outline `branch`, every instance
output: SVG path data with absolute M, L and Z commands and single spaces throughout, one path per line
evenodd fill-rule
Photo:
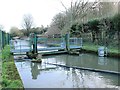
M 66 11 L 66 13 L 68 9 L 66 8 L 62 1 L 61 2 L 62 5 L 65 9 Z

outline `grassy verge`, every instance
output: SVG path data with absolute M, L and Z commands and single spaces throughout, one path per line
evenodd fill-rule
M 2 71 L 2 54 L 0 49 L 0 90 L 1 90 L 2 86 L 1 87 L 2 77 L 1 75 Z
M 2 51 L 2 88 L 5 89 L 6 88 L 7 89 L 11 89 L 16 88 L 20 90 L 23 90 L 23 84 L 19 75 L 16 67 L 14 61 L 13 57 L 10 53 L 10 49 L 9 46 L 6 46 Z
M 83 46 L 83 50 L 87 52 L 92 52 L 97 54 L 98 52 L 98 48 L 101 46 L 93 44 L 89 44 L 85 43 Z M 120 50 L 119 52 L 118 47 L 114 47 L 110 46 L 112 47 L 108 47 L 108 56 L 113 57 L 120 57 Z

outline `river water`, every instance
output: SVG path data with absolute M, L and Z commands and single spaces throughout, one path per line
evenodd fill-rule
M 46 62 L 51 63 L 62 64 L 60 65 L 74 66 L 90 68 L 105 70 L 116 71 L 118 72 L 118 65 L 120 61 L 116 58 L 99 57 L 96 55 L 84 53 L 78 56 L 74 55 L 69 55 L 65 54 L 63 55 L 59 55 L 43 56 L 42 59 L 42 63 L 33 63 L 29 60 L 15 60 L 15 63 L 16 65 L 22 80 L 25 88 L 116 88 L 119 86 L 119 82 L 120 76 L 119 76 L 115 74 L 103 73 L 90 71 L 84 70 L 74 69 L 70 68 L 66 68 L 53 65 L 46 64 Z

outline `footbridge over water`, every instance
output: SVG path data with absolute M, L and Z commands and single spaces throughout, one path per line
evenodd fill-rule
M 11 53 L 16 54 L 26 54 L 26 52 L 33 51 L 39 53 L 46 53 L 50 52 L 48 53 L 55 52 L 57 53 L 62 52 L 67 52 L 68 50 L 75 49 L 81 49 L 83 44 L 82 45 L 83 41 L 82 43 L 82 38 L 80 38 L 72 37 L 71 39 L 67 33 L 64 37 L 55 38 L 51 37 L 47 38 L 49 37 L 38 37 L 37 35 L 33 34 L 31 34 L 29 38 L 24 39 L 20 39 L 10 40 L 10 47 Z

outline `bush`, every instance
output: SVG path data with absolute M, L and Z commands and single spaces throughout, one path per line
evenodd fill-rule
M 75 23 L 71 26 L 71 35 L 72 33 L 71 37 L 73 35 L 77 36 L 79 35 L 77 34 L 82 34 L 78 36 L 82 36 L 83 36 L 82 38 L 86 39 L 83 41 L 89 41 L 97 45 L 97 44 L 99 45 L 103 45 L 109 47 L 114 46 L 112 47 L 117 47 L 119 46 L 120 38 L 120 14 L 117 14 L 111 17 L 108 17 L 99 19 L 95 19 L 91 20 L 86 23 L 83 24 Z M 84 36 L 84 35 L 86 34 L 89 33 L 90 35 L 90 37 L 89 38 Z
M 112 19 L 114 24 L 114 27 L 117 32 L 120 32 L 120 14 L 116 14 Z
M 9 57 L 10 59 L 10 48 L 8 44 L 7 47 L 6 45 L 2 51 L 2 60 L 4 61 L 8 59 Z

